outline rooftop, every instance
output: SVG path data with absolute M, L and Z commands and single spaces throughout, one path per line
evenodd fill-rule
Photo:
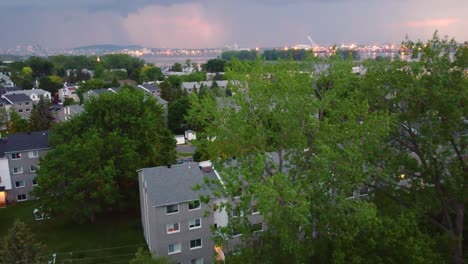
M 0 156 L 4 156 L 5 153 L 18 152 L 33 150 L 48 149 L 50 148 L 49 141 L 49 131 L 34 131 L 36 132 L 31 132 L 11 134 L 6 137 L 1 139 L 0 144 Z
M 164 166 L 149 168 L 145 168 L 140 170 L 146 183 L 149 197 L 151 205 L 155 207 L 178 203 L 191 201 L 199 199 L 200 195 L 207 196 L 212 196 L 212 192 L 204 187 L 199 190 L 195 191 L 192 189 L 197 185 L 203 186 L 205 176 L 209 179 L 218 179 L 213 169 L 208 172 L 202 171 L 198 163 L 194 162 L 172 165 L 170 167 Z
M 13 92 L 10 92 L 3 95 L 1 96 L 4 98 L 8 101 L 13 104 L 14 103 L 28 102 L 32 102 L 32 101 L 28 95 L 22 93 L 18 94 L 17 94 Z

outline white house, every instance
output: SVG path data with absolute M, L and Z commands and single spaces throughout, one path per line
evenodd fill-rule
M 51 93 L 42 89 L 33 89 L 31 90 L 25 90 L 11 91 L 4 94 L 5 95 L 20 94 L 24 94 L 30 98 L 33 102 L 35 104 L 37 104 L 39 101 L 41 97 L 47 100 L 51 100 Z
M 187 141 L 196 140 L 196 132 L 195 132 L 191 130 L 186 130 L 185 133 L 185 138 Z
M 70 98 L 74 100 L 75 102 L 79 102 L 80 101 L 77 91 L 79 87 L 77 84 L 69 84 L 65 83 L 63 88 L 62 88 L 58 90 L 59 94 L 59 97 L 60 101 L 64 102 L 66 100 L 64 99 Z
M 7 196 L 7 191 L 11 191 L 12 187 L 11 180 L 9 165 L 7 157 L 4 157 L 0 158 L 0 207 L 4 207 L 6 206 Z
M 175 135 L 176 144 L 179 145 L 185 144 L 186 143 L 185 140 L 185 136 L 183 135 Z

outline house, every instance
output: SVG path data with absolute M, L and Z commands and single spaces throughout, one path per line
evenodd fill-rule
M 51 93 L 42 89 L 33 89 L 31 90 L 25 90 L 11 91 L 4 94 L 4 96 L 7 95 L 23 94 L 27 96 L 32 100 L 34 104 L 37 104 L 41 98 L 45 99 L 46 100 L 51 100 Z
M 23 90 L 23 88 L 21 87 L 14 86 L 8 87 L 4 86 L 6 87 L 0 87 L 0 95 L 2 95 L 8 92 L 19 91 Z
M 78 96 L 77 92 L 79 87 L 76 83 L 72 83 L 68 84 L 69 83 L 64 83 L 64 87 L 58 90 L 59 98 L 60 101 L 63 102 L 67 99 L 71 98 L 72 100 L 73 98 L 74 102 L 80 102 L 79 96 Z
M 139 88 L 143 90 L 148 94 L 152 94 L 154 96 L 160 96 L 161 92 L 161 90 L 159 86 L 155 83 L 146 83 L 144 84 L 138 85 L 137 88 Z
M 14 94 L 16 93 L 8 94 L 8 93 L 1 96 L 2 100 L 0 102 L 0 108 L 4 108 L 7 112 L 10 111 L 14 111 L 18 113 L 23 119 L 28 119 L 30 115 L 30 113 L 33 107 L 33 101 L 27 95 L 23 94 Z
M 84 102 L 85 102 L 89 101 L 92 97 L 97 96 L 98 96 L 103 93 L 108 93 L 112 92 L 105 88 L 101 88 L 103 89 L 96 89 L 87 91 L 84 93 L 83 94 L 83 98 Z
M 8 158 L 4 156 L 5 157 L 0 157 L 0 208 L 5 207 L 7 203 L 8 195 L 8 193 L 11 193 L 12 191 L 11 177 L 10 170 L 8 163 Z
M 208 215 L 204 212 L 211 209 L 208 205 L 200 202 L 199 195 L 212 197 L 211 191 L 204 189 L 194 192 L 193 187 L 198 184 L 203 184 L 205 176 L 213 181 L 217 179 L 216 172 L 200 168 L 198 163 L 194 162 L 180 164 L 142 169 L 138 170 L 138 175 L 140 191 L 140 200 L 143 230 L 146 241 L 151 252 L 155 253 L 159 256 L 168 256 L 180 263 L 211 263 L 215 244 L 211 238 L 211 227 L 215 226 L 215 219 L 212 214 Z M 209 204 L 213 205 L 216 199 L 212 198 Z
M 55 111 L 55 120 L 58 122 L 62 122 L 66 121 L 70 119 L 74 116 L 79 114 L 83 112 L 84 110 L 83 106 L 79 105 L 68 105 L 70 106 L 65 106 L 60 108 Z
M 6 162 L 8 165 L 8 169 L 11 185 L 11 189 L 7 191 L 7 186 L 5 186 L 6 198 L 8 202 L 15 202 L 24 201 L 34 198 L 29 192 L 37 185 L 36 176 L 36 171 L 39 165 L 39 160 L 44 157 L 46 153 L 50 150 L 49 139 L 49 131 L 38 131 L 34 132 L 11 134 L 6 138 L 2 138 L 0 142 L 0 173 L 6 171 Z M 3 177 L 7 178 L 6 173 L 1 175 L 3 181 Z
M 138 173 L 142 222 L 145 239 L 151 252 L 161 256 L 168 256 L 180 263 L 211 263 L 215 254 L 217 260 L 224 260 L 224 252 L 233 251 L 236 245 L 240 242 L 239 238 L 240 234 L 233 231 L 232 237 L 224 242 L 223 245 L 214 245 L 212 230 L 227 227 L 229 223 L 229 216 L 225 209 L 221 209 L 223 204 L 229 203 L 228 199 L 215 197 L 213 193 L 215 186 L 208 188 L 203 184 L 207 181 L 224 183 L 217 171 L 213 169 L 210 161 L 200 162 L 189 162 L 180 164 L 140 169 Z M 253 225 L 259 226 L 259 231 L 263 230 L 263 216 L 256 210 L 256 206 L 252 206 L 252 211 L 247 217 Z M 231 217 L 239 217 L 245 213 L 234 208 Z M 202 204 L 199 199 L 202 195 L 206 200 Z M 238 203 L 240 198 L 235 196 L 234 203 Z M 194 186 L 205 186 L 195 191 Z
M 183 135 L 175 135 L 174 137 L 176 141 L 177 146 L 178 145 L 181 145 L 186 143 L 185 140 L 185 136 Z
M 196 140 L 196 132 L 195 132 L 191 130 L 186 130 L 185 133 L 185 138 L 187 141 Z

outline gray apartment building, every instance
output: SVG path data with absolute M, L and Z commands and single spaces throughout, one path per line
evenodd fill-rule
M 212 215 L 204 213 L 210 210 L 208 206 L 199 200 L 200 195 L 211 197 L 211 191 L 204 189 L 194 192 L 193 187 L 198 184 L 202 185 L 205 177 L 216 180 L 216 175 L 214 171 L 201 170 L 197 162 L 191 162 L 182 164 L 142 169 L 138 171 L 140 188 L 140 197 L 142 221 L 144 235 L 150 250 L 160 256 L 168 256 L 180 263 L 212 263 L 214 244 L 211 238 L 211 231 L 210 227 L 214 225 L 214 219 Z
M 189 264 L 212 263 L 215 259 L 219 260 L 224 258 L 224 252 L 232 251 L 239 242 L 239 234 L 233 234 L 232 238 L 227 241 L 222 245 L 215 245 L 212 239 L 212 229 L 228 226 L 229 218 L 228 213 L 220 207 L 229 201 L 225 198 L 217 198 L 212 195 L 212 190 L 208 189 L 204 184 L 206 180 L 223 182 L 219 174 L 211 166 L 211 161 L 198 163 L 194 162 L 143 169 L 138 170 L 139 180 L 141 213 L 144 235 L 150 251 L 159 256 L 168 256 L 180 263 Z M 248 216 L 249 222 L 259 227 L 258 231 L 263 230 L 263 217 L 254 207 Z M 244 212 L 232 212 L 230 217 L 239 217 Z M 199 202 L 200 197 L 209 198 L 208 204 Z M 194 186 L 205 186 L 198 189 L 194 191 Z
M 30 192 L 37 184 L 36 177 L 36 171 L 39 165 L 40 158 L 44 157 L 47 152 L 50 148 L 49 141 L 49 131 L 35 131 L 37 132 L 32 132 L 12 134 L 7 137 L 1 139 L 0 144 L 0 158 L 8 159 L 8 163 L 2 163 L 2 166 L 8 166 L 8 170 L 5 168 L 0 168 L 1 173 L 10 173 L 9 177 L 11 182 L 11 190 L 7 190 L 7 201 L 12 202 L 25 201 L 33 198 Z
M 9 111 L 13 111 L 17 113 L 24 119 L 28 119 L 33 108 L 33 102 L 30 97 L 24 94 L 4 94 L 3 96 L 2 94 L 2 99 L 0 102 L 0 107 L 4 108 L 7 112 Z

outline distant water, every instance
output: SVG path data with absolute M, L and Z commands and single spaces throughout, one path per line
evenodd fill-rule
M 188 58 L 192 61 L 190 62 L 195 62 L 199 64 L 206 63 L 208 60 L 213 59 L 221 55 L 219 54 L 205 54 L 203 55 L 176 55 L 172 56 L 160 55 L 145 55 L 140 58 L 144 59 L 147 63 L 152 63 L 159 67 L 172 65 L 177 62 L 184 64 Z
M 147 62 L 152 63 L 159 67 L 166 66 L 170 66 L 177 62 L 184 64 L 188 58 L 193 62 L 200 64 L 206 63 L 208 60 L 213 59 L 221 55 L 219 54 L 204 54 L 202 55 L 175 55 L 171 56 L 163 55 L 143 55 L 141 58 Z M 403 58 L 397 53 L 390 53 L 392 52 L 384 53 L 371 53 L 373 52 L 368 53 L 360 52 L 360 59 L 374 59 L 377 57 L 388 57 L 392 60 L 399 58 L 404 59 L 408 58 Z

